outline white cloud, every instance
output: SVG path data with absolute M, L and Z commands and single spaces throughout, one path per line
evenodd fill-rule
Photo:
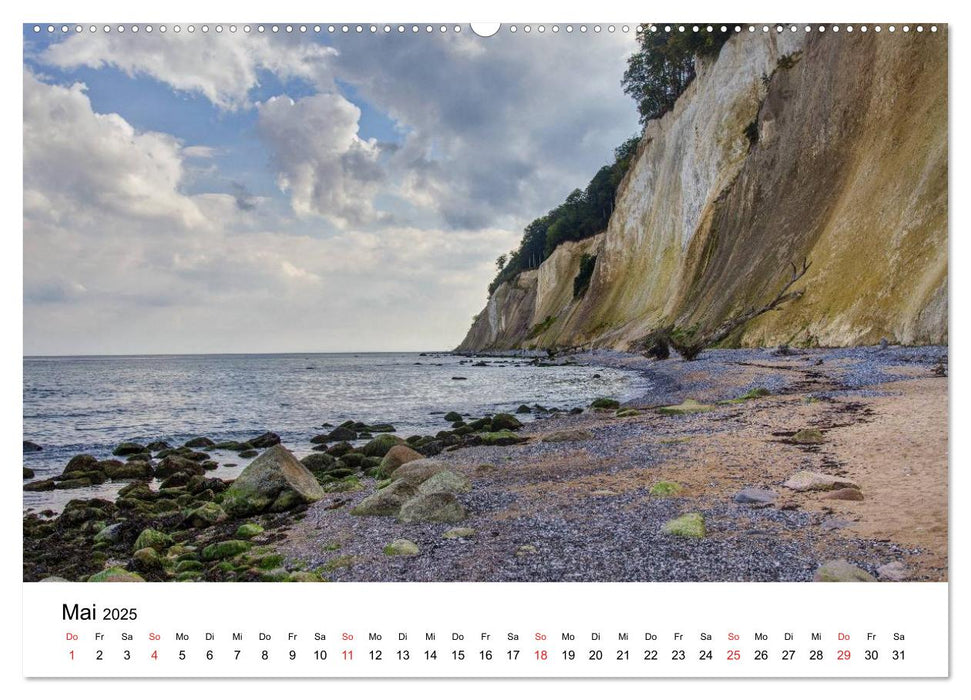
M 83 66 L 93 68 L 112 66 L 131 76 L 148 75 L 181 91 L 201 94 L 222 109 L 233 110 L 250 106 L 249 92 L 259 84 L 261 70 L 284 78 L 302 78 L 321 87 L 330 84 L 329 61 L 335 51 L 320 44 L 293 37 L 222 33 L 168 34 L 126 34 L 98 32 L 74 35 L 47 48 L 39 59 L 44 63 L 66 69 Z
M 24 200 L 26 213 L 71 216 L 76 209 L 94 207 L 99 211 L 179 223 L 189 228 L 205 224 L 205 219 L 192 199 L 181 194 L 178 188 L 183 175 L 181 145 L 172 136 L 154 132 L 138 132 L 118 114 L 94 114 L 82 83 L 64 87 L 40 82 L 29 70 L 25 70 L 23 86 L 24 100 Z
M 321 214 L 343 227 L 367 224 L 377 217 L 372 203 L 384 174 L 377 163 L 381 151 L 373 140 L 363 140 L 357 135 L 361 110 L 340 95 L 321 93 L 295 101 L 286 96 L 272 98 L 258 107 L 260 132 L 272 151 L 281 189 L 289 193 L 294 210 L 298 215 Z
M 270 153 L 269 168 L 287 194 L 293 212 L 252 192 L 253 182 L 237 172 L 217 172 L 232 144 L 219 141 L 218 155 L 205 139 L 187 146 L 171 135 L 136 130 L 122 115 L 96 113 L 82 85 L 54 86 L 28 72 L 24 76 L 24 336 L 26 353 L 125 353 L 447 348 L 458 343 L 484 299 L 496 256 L 517 244 L 522 226 L 586 181 L 636 127 L 636 112 L 618 84 L 633 37 L 460 37 L 350 37 L 338 39 L 337 52 L 304 38 L 257 36 L 96 35 L 59 41 L 37 59 L 62 68 L 113 66 L 133 76 L 148 75 L 181 91 L 203 95 L 221 110 L 255 109 L 258 134 Z M 361 109 L 338 91 L 334 79 L 347 83 L 374 109 L 390 116 L 405 134 L 394 146 L 361 137 Z M 263 71 L 307 80 L 318 91 L 310 96 L 251 102 Z M 209 182 L 231 182 L 230 193 L 187 194 L 187 180 L 195 192 Z M 334 231 L 315 218 L 319 214 L 337 225 Z

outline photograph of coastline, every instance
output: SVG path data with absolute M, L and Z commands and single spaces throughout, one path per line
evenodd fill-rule
M 462 27 L 365 26 L 360 33 L 322 25 L 263 32 L 255 25 L 129 32 L 24 30 L 23 580 L 309 582 L 400 581 L 944 581 L 948 580 L 948 34 L 946 24 L 920 32 L 806 31 L 803 24 L 749 32 L 747 26 L 646 24 L 505 26 L 488 38 Z

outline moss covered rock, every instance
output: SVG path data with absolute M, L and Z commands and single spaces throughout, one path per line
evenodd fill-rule
M 398 480 L 405 481 L 416 487 L 423 482 L 438 473 L 446 470 L 446 466 L 442 463 L 431 459 L 421 459 L 412 461 L 405 464 L 400 467 L 394 472 L 393 479 Z
M 404 503 L 418 494 L 417 489 L 415 485 L 403 480 L 397 480 L 388 486 L 377 491 L 364 499 L 353 508 L 350 513 L 357 516 L 389 516 L 397 514 Z
M 475 530 L 467 527 L 456 527 L 448 530 L 443 533 L 442 537 L 446 539 L 467 539 L 473 537 L 475 534 Z
M 496 432 L 504 430 L 518 430 L 523 425 L 514 415 L 507 413 L 498 413 L 493 416 L 490 425 L 491 432 Z
M 620 402 L 614 399 L 604 397 L 600 397 L 591 402 L 590 407 L 594 409 L 608 409 L 606 410 L 617 409 L 620 407 Z
M 422 459 L 423 455 L 410 447 L 406 444 L 400 444 L 392 447 L 384 456 L 379 464 L 378 478 L 389 478 L 401 466 L 410 462 Z
M 242 540 L 228 540 L 212 544 L 204 548 L 202 552 L 202 559 L 209 561 L 230 558 L 247 551 L 250 549 L 250 543 Z
M 235 537 L 242 540 L 247 540 L 264 532 L 264 528 L 257 523 L 249 522 L 240 525 L 235 532 Z
M 417 544 L 410 540 L 402 538 L 395 540 L 384 547 L 383 550 L 384 554 L 390 556 L 413 556 L 420 553 L 420 549 Z
M 703 538 L 706 533 L 704 518 L 700 513 L 688 513 L 669 521 L 663 525 L 662 530 L 665 533 L 670 535 L 688 538 Z
M 207 502 L 190 512 L 186 520 L 193 527 L 207 527 L 225 521 L 228 516 L 222 507 L 216 503 L 212 502 Z
M 872 582 L 876 580 L 871 574 L 845 560 L 834 560 L 822 564 L 816 571 L 814 575 L 814 581 L 825 582 Z
M 500 430 L 502 431 L 480 433 L 479 437 L 484 445 L 501 446 L 519 444 L 527 441 L 527 438 L 520 436 L 509 430 Z
M 467 516 L 466 509 L 452 493 L 440 493 L 421 494 L 403 504 L 398 514 L 398 521 L 405 523 L 436 522 L 444 522 L 451 523 L 460 521 Z
M 823 434 L 819 429 L 813 428 L 806 428 L 798 431 L 792 436 L 791 441 L 797 444 L 805 444 L 807 445 L 820 444 L 824 442 L 824 438 Z
M 636 409 L 632 408 L 627 408 L 616 411 L 615 417 L 622 418 L 633 417 L 641 415 L 640 411 Z
M 222 504 L 227 513 L 237 517 L 263 512 L 280 512 L 318 500 L 326 494 L 313 474 L 282 445 L 274 445 L 266 450 L 245 469 L 224 494 Z
M 456 472 L 445 470 L 434 474 L 420 484 L 418 488 L 419 493 L 423 494 L 434 493 L 468 493 L 473 489 L 470 480 L 464 475 Z
M 443 417 L 446 422 L 453 423 L 462 420 L 462 416 L 459 412 L 451 411 L 447 413 Z
M 121 567 L 110 567 L 89 577 L 87 582 L 144 582 L 143 578 L 137 574 L 128 571 Z
M 134 544 L 134 550 L 138 550 L 146 547 L 150 547 L 160 551 L 173 544 L 172 537 L 164 533 L 154 529 L 149 528 L 142 531 L 137 538 Z
M 406 444 L 402 438 L 386 433 L 377 436 L 368 442 L 360 451 L 366 456 L 375 457 L 384 457 L 394 446 Z
M 682 490 L 682 486 L 676 482 L 666 481 L 661 481 L 652 485 L 650 489 L 650 495 L 658 497 L 668 497 L 678 495 Z

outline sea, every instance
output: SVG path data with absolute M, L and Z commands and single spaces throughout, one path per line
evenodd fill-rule
M 625 400 L 649 390 L 649 379 L 639 372 L 580 364 L 537 365 L 528 357 L 466 357 L 444 353 L 374 353 L 302 354 L 27 357 L 23 361 L 23 438 L 41 445 L 41 452 L 24 452 L 23 465 L 33 470 L 37 480 L 59 475 L 70 457 L 84 452 L 104 460 L 120 442 L 165 440 L 175 447 L 198 435 L 217 441 L 249 439 L 273 430 L 298 457 L 311 453 L 311 438 L 346 420 L 392 423 L 400 436 L 433 434 L 449 427 L 443 413 L 454 411 L 474 417 L 501 411 L 513 412 L 521 404 L 567 409 L 588 404 L 600 395 Z M 24 493 L 24 511 L 60 510 L 71 498 L 112 497 L 125 483 L 107 483 L 86 488 Z M 221 466 L 210 475 L 232 479 L 249 463 L 232 452 L 212 451 L 212 456 Z M 531 414 L 521 414 L 523 422 L 534 419 Z

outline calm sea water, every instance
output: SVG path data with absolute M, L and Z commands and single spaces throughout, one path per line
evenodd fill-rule
M 632 397 L 646 388 L 644 376 L 623 370 L 585 366 L 537 367 L 513 358 L 486 358 L 488 367 L 472 367 L 468 359 L 445 354 L 422 356 L 414 353 L 227 355 L 24 358 L 24 438 L 42 445 L 42 452 L 24 454 L 24 465 L 34 470 L 37 479 L 58 475 L 72 455 L 86 452 L 105 459 L 119 442 L 131 440 L 143 443 L 164 438 L 175 446 L 194 436 L 207 436 L 216 441 L 248 439 L 268 430 L 278 433 L 286 446 L 300 456 L 310 452 L 312 436 L 324 431 L 322 424 L 352 420 L 393 423 L 401 436 L 431 434 L 448 427 L 440 414 L 453 410 L 474 415 L 517 408 L 522 403 L 567 408 L 586 405 L 596 396 Z M 84 489 L 24 493 L 24 508 L 59 510 L 70 498 L 113 495 L 122 484 L 107 484 Z M 221 466 L 212 475 L 231 479 L 246 465 L 235 453 L 212 453 Z

